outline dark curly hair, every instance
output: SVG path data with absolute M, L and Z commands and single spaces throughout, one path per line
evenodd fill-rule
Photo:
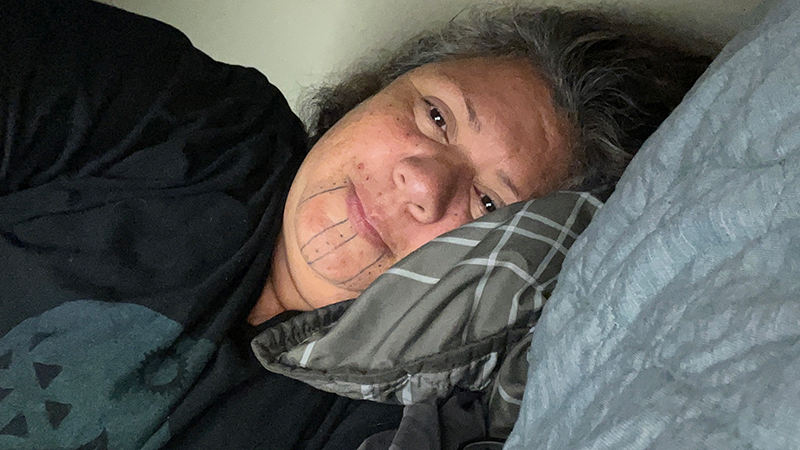
M 312 144 L 349 111 L 408 71 L 431 62 L 476 57 L 512 57 L 528 60 L 551 86 L 554 101 L 572 124 L 572 146 L 573 160 L 571 177 L 562 188 L 588 190 L 615 184 L 633 155 L 677 105 L 709 64 L 718 49 L 714 44 L 694 37 L 678 36 L 662 25 L 596 11 L 563 11 L 557 8 L 533 9 L 516 6 L 497 9 L 473 8 L 437 29 L 433 29 L 416 36 L 374 60 L 361 63 L 338 83 L 319 87 L 304 107 Z

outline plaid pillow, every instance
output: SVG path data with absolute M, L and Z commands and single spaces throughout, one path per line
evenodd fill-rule
M 356 299 L 298 315 L 260 334 L 253 342 L 253 350 L 266 368 L 304 381 L 324 390 L 354 398 L 408 404 L 449 395 L 455 386 L 471 390 L 491 390 L 515 418 L 526 374 L 525 341 L 555 285 L 566 251 L 587 225 L 602 203 L 589 193 L 559 192 L 544 198 L 511 205 L 434 239 L 387 271 Z M 514 354 L 513 362 L 505 357 Z

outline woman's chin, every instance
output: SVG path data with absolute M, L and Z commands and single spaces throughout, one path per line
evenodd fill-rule
M 386 248 L 381 248 L 359 235 L 348 215 L 347 202 L 348 188 L 326 189 L 321 187 L 302 198 L 297 207 L 295 217 L 295 232 L 301 256 L 311 270 L 319 277 L 337 287 L 359 293 L 390 266 L 389 253 Z
M 317 275 L 335 286 L 352 291 L 360 291 L 366 288 L 379 275 L 387 270 L 390 264 L 388 254 L 377 249 L 358 235 L 345 244 L 319 259 L 306 261 L 309 266 Z

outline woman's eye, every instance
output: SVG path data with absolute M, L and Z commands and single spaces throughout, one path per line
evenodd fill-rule
M 435 125 L 440 128 L 444 131 L 446 131 L 446 122 L 443 116 L 440 112 L 438 108 L 429 103 L 428 102 L 429 110 L 429 116 Z
M 495 203 L 489 196 L 485 194 L 481 196 L 481 203 L 486 211 L 490 213 L 494 211 L 498 208 L 497 207 Z
M 480 189 L 476 186 L 474 190 L 477 195 L 478 200 L 481 208 L 483 210 L 483 214 L 479 214 L 481 215 L 495 211 L 500 205 L 492 199 L 490 195 L 486 194 Z

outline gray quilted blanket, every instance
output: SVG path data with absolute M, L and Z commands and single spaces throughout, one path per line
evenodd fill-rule
M 759 25 L 739 35 L 725 50 L 680 107 L 639 153 L 611 198 L 567 256 L 559 282 L 534 333 L 529 355 L 530 369 L 520 417 L 507 444 L 508 449 L 800 449 L 800 2 L 793 0 L 770 3 Z

